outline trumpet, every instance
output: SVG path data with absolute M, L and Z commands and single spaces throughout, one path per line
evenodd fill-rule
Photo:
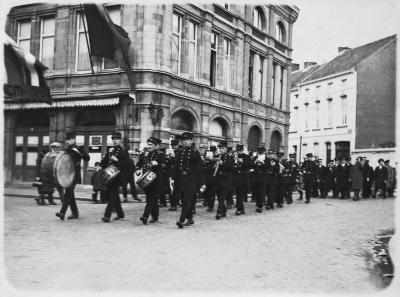
M 220 156 L 217 160 L 216 158 L 217 162 L 215 166 L 215 170 L 213 176 L 216 176 L 217 173 L 222 160 L 221 159 L 221 154 Z

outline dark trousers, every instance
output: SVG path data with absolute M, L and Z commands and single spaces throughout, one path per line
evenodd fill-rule
M 377 193 L 379 190 L 380 189 L 382 190 L 383 198 L 386 198 L 386 184 L 384 183 L 378 183 L 374 185 L 376 186 L 375 187 L 373 197 L 375 198 Z
M 360 189 L 355 189 L 354 191 L 354 195 L 353 200 L 359 200 Z
M 147 218 L 151 215 L 154 219 L 158 219 L 159 215 L 158 198 L 159 191 L 158 189 L 154 187 L 149 186 L 145 189 L 146 199 L 146 203 L 143 215 L 143 217 Z
M 268 185 L 267 186 L 267 207 L 273 207 L 273 203 L 276 202 L 278 202 L 279 198 L 277 197 L 278 195 L 277 190 L 278 188 L 276 184 L 270 184 Z
M 207 186 L 204 195 L 208 209 L 214 209 L 215 200 L 215 196 L 217 191 L 217 185 L 215 184 L 207 184 Z
M 195 201 L 194 194 L 196 193 L 188 191 L 190 192 L 180 192 L 179 194 L 181 195 L 182 201 L 182 205 L 181 212 L 179 220 L 182 223 L 186 220 L 184 219 L 191 220 L 193 219 L 193 215 L 192 210 L 194 206 Z
M 290 183 L 286 185 L 286 203 L 290 204 L 291 203 L 293 202 L 293 191 L 295 184 L 291 183 Z
M 371 185 L 370 181 L 364 180 L 363 181 L 363 185 L 362 194 L 363 198 L 367 198 L 371 196 Z
M 314 183 L 311 183 L 307 182 L 304 184 L 306 195 L 306 201 L 310 201 L 311 195 L 312 190 L 314 186 Z
M 65 189 L 62 205 L 60 212 L 61 213 L 65 215 L 66 211 L 67 211 L 68 207 L 70 207 L 72 215 L 77 216 L 79 216 L 79 212 L 77 207 L 74 191 L 76 185 L 74 184 L 70 187 Z
M 344 199 L 348 197 L 347 195 L 348 191 L 348 190 L 347 186 L 340 186 L 342 187 L 338 187 L 339 193 L 340 191 L 340 195 L 341 197 L 339 198 Z
M 287 196 L 287 184 L 280 184 L 278 187 L 278 189 L 276 197 L 276 202 L 278 205 L 282 205 L 284 201 L 284 200 Z
M 114 208 L 116 212 L 118 217 L 124 217 L 124 213 L 122 209 L 119 195 L 120 179 L 116 178 L 108 184 L 108 197 L 109 199 L 105 210 L 104 217 L 106 218 L 110 218 L 113 210 Z
M 254 193 L 256 205 L 256 208 L 262 208 L 265 200 L 266 190 L 267 189 L 265 184 L 260 183 L 256 183 L 255 185 L 254 183 Z
M 177 207 L 179 199 L 179 193 L 178 193 L 174 190 L 171 194 L 169 198 L 171 208 L 172 207 Z
M 226 211 L 227 211 L 226 207 L 225 202 L 229 194 L 229 190 L 227 189 L 219 189 L 218 194 L 218 205 L 217 214 L 224 215 L 226 215 Z
M 127 180 L 127 181 L 123 183 L 122 188 L 123 197 L 126 198 L 127 198 L 128 192 L 128 183 L 131 191 L 132 198 L 137 198 L 137 194 L 136 189 L 134 178 L 133 177 Z
M 230 190 L 229 188 L 226 199 L 226 204 L 228 205 L 232 205 L 234 204 L 233 195 L 233 186 Z
M 244 211 L 244 201 L 246 201 L 247 195 L 247 188 L 245 187 L 241 188 L 236 188 L 236 207 L 238 211 Z

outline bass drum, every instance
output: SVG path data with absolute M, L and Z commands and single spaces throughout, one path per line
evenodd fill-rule
M 50 152 L 45 155 L 43 159 L 41 164 L 40 175 L 42 180 L 52 183 L 55 185 L 59 185 L 64 188 L 70 187 L 73 183 L 75 179 L 75 165 L 72 157 L 64 151 L 58 152 Z

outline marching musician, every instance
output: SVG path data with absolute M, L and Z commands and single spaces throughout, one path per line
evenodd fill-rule
M 182 200 L 182 207 L 180 217 L 176 224 L 180 228 L 194 224 L 192 211 L 195 201 L 194 199 L 201 173 L 201 159 L 200 152 L 192 146 L 193 133 L 189 132 L 184 132 L 182 135 L 182 148 L 175 152 L 175 156 L 174 171 L 172 175 L 171 182 L 175 192 Z
M 244 201 L 246 200 L 250 185 L 249 170 L 251 167 L 251 163 L 250 159 L 248 155 L 244 153 L 244 146 L 241 144 L 237 144 L 236 148 L 234 168 L 233 183 L 235 187 L 236 197 L 236 210 L 235 215 L 241 215 L 245 213 L 244 206 Z
M 277 157 L 277 153 L 270 149 L 268 152 L 268 157 L 266 158 L 267 184 L 267 203 L 266 208 L 267 210 L 275 208 L 274 207 L 273 203 L 276 202 L 278 207 L 282 207 L 282 203 L 279 199 L 278 192 L 279 179 L 280 165 Z
M 262 211 L 262 207 L 264 203 L 266 194 L 267 184 L 267 176 L 266 174 L 267 170 L 266 161 L 266 156 L 265 154 L 266 150 L 264 146 L 260 146 L 257 150 L 257 155 L 254 159 L 253 163 L 254 175 L 254 196 L 256 204 L 256 212 L 261 213 Z
M 311 152 L 306 154 L 307 159 L 302 163 L 301 169 L 303 173 L 304 184 L 306 195 L 306 199 L 305 203 L 310 203 L 310 199 L 312 190 L 317 178 L 317 166 L 313 160 L 312 159 L 313 156 Z
M 124 176 L 128 168 L 127 167 L 129 163 L 129 155 L 127 150 L 122 146 L 121 141 L 121 132 L 114 132 L 111 137 L 113 142 L 114 146 L 108 149 L 107 150 L 101 162 L 101 167 L 104 169 L 111 165 L 115 166 L 120 172 L 107 184 L 108 197 L 108 201 L 102 221 L 106 223 L 110 222 L 110 218 L 114 208 L 118 216 L 113 219 L 115 220 L 124 219 L 124 212 L 123 212 L 119 195 L 119 189 L 123 182 Z
M 71 156 L 74 162 L 75 168 L 75 178 L 70 187 L 66 188 L 64 195 L 61 210 L 55 215 L 64 221 L 65 214 L 69 206 L 72 214 L 66 218 L 68 219 L 77 219 L 79 216 L 79 214 L 75 198 L 75 194 L 74 191 L 76 184 L 80 184 L 82 182 L 81 177 L 81 162 L 82 158 L 86 162 L 90 160 L 90 156 L 88 154 L 83 148 L 76 145 L 76 134 L 73 132 L 66 132 L 66 142 L 68 146 L 65 151 Z
M 286 203 L 290 205 L 293 201 L 293 191 L 298 179 L 299 170 L 299 166 L 295 160 L 296 154 L 292 153 L 294 154 L 289 154 L 289 159 L 287 162 L 285 167 L 288 171 L 288 177 Z
M 216 217 L 217 221 L 218 220 L 223 217 L 226 217 L 226 207 L 225 202 L 229 194 L 229 192 L 232 187 L 232 175 L 234 168 L 234 159 L 232 155 L 228 154 L 227 149 L 228 145 L 226 141 L 221 141 L 218 146 L 221 153 L 217 156 L 215 156 L 219 159 L 215 165 L 216 166 L 215 170 L 215 174 L 217 185 L 218 207 Z
M 215 175 L 214 177 L 216 159 L 215 159 L 217 148 L 216 146 L 210 146 L 210 151 L 207 156 L 207 152 L 205 158 L 205 159 L 203 163 L 203 173 L 205 177 L 206 183 L 206 189 L 204 194 L 205 200 L 205 206 L 207 206 L 207 211 L 211 213 L 214 209 L 215 200 L 215 196 L 217 191 L 217 185 Z
M 234 180 L 232 177 L 232 185 L 228 191 L 228 193 L 226 199 L 226 207 L 227 209 L 231 209 L 233 204 L 234 204 L 233 197 L 234 187 Z M 233 149 L 232 147 L 228 147 L 227 150 L 228 155 L 232 156 L 234 159 L 234 154 Z
M 159 217 L 158 196 L 163 186 L 162 175 L 162 170 L 166 167 L 166 163 L 165 154 L 158 149 L 161 143 L 161 140 L 155 137 L 150 137 L 147 141 L 147 151 L 143 153 L 137 164 L 137 169 L 136 174 L 140 176 L 140 168 L 143 174 L 145 174 L 149 171 L 155 172 L 156 176 L 155 180 L 147 186 L 144 189 L 146 196 L 146 203 L 145 208 L 143 214 L 140 218 L 140 220 L 143 224 L 147 224 L 149 216 L 152 217 L 149 223 L 154 223 L 158 221 Z

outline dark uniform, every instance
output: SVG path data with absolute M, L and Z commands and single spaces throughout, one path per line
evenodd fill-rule
M 321 194 L 321 198 L 326 198 L 328 194 L 331 190 L 333 190 L 335 195 L 336 184 L 335 183 L 336 174 L 336 170 L 334 166 L 333 165 L 333 161 L 329 161 L 328 166 L 326 169 L 325 174 L 323 186 L 323 190 Z
M 326 168 L 323 164 L 322 166 L 322 159 L 320 159 L 318 160 L 317 171 L 318 178 L 317 183 L 318 187 L 317 192 L 318 196 L 322 198 L 326 198 L 322 196 L 324 196 L 324 192 L 326 192 L 326 190 L 324 188 L 326 187 L 326 183 L 327 167 Z
M 75 198 L 75 194 L 74 191 L 76 184 L 80 184 L 82 182 L 81 177 L 81 162 L 82 158 L 86 162 L 90 160 L 90 157 L 86 151 L 81 147 L 78 147 L 75 143 L 68 146 L 65 151 L 70 154 L 74 162 L 75 166 L 75 179 L 70 187 L 66 188 L 64 194 L 62 206 L 60 212 L 56 213 L 56 216 L 63 220 L 69 206 L 71 210 L 71 215 L 66 218 L 68 219 L 75 219 L 79 217 L 79 214 Z M 76 139 L 75 133 L 69 131 L 66 135 L 66 140 Z
M 127 191 L 128 184 L 129 184 L 131 191 L 131 195 L 134 200 L 140 201 L 142 200 L 137 197 L 134 174 L 135 174 L 136 168 L 134 160 L 130 157 L 129 156 L 128 162 L 126 168 L 122 189 L 123 194 L 124 202 L 128 202 L 127 198 L 128 194 L 128 189 Z M 132 150 L 129 154 L 133 154 Z
M 182 207 L 180 217 L 177 223 L 179 228 L 193 224 L 193 209 L 195 201 L 194 199 L 197 189 L 199 181 L 199 177 L 201 176 L 201 159 L 200 152 L 192 146 L 183 146 L 182 148 L 176 151 L 175 158 L 175 162 L 173 175 L 174 185 L 174 190 L 178 196 L 180 196 L 182 200 Z M 182 136 L 184 142 L 192 139 L 194 135 L 190 132 L 184 132 Z
M 367 198 L 371 197 L 371 187 L 373 180 L 373 170 L 371 166 L 369 166 L 368 160 L 365 160 L 365 162 L 362 169 L 363 177 L 363 183 L 362 196 L 363 198 Z
M 106 206 L 103 218 L 102 217 L 103 222 L 109 222 L 113 210 L 115 210 L 118 216 L 114 219 L 120 219 L 124 218 L 124 213 L 122 209 L 119 194 L 119 189 L 123 184 L 127 169 L 129 158 L 128 151 L 121 146 L 123 145 L 114 145 L 112 148 L 108 148 L 101 162 L 102 169 L 104 169 L 111 165 L 117 167 L 120 172 L 107 184 L 108 200 L 107 206 Z M 121 139 L 121 133 L 115 131 L 112 135 L 112 139 Z
M 311 196 L 311 192 L 316 181 L 317 177 L 317 167 L 314 161 L 313 161 L 309 159 L 303 162 L 301 169 L 303 172 L 303 179 L 305 188 L 306 196 L 306 203 L 309 203 L 310 201 Z M 310 158 L 311 156 L 312 158 L 312 154 L 307 154 L 306 156 Z
M 341 196 L 340 198 L 343 199 L 348 198 L 347 194 L 348 194 L 349 185 L 350 173 L 350 166 L 347 165 L 343 163 L 336 167 L 336 180 L 337 186 Z
M 235 188 L 236 196 L 236 207 L 237 209 L 235 214 L 240 215 L 245 213 L 244 208 L 244 201 L 246 200 L 249 189 L 250 184 L 249 177 L 249 170 L 251 167 L 251 163 L 250 159 L 248 155 L 242 152 L 243 150 L 243 145 L 238 144 L 236 148 L 238 152 L 235 158 L 233 178 L 233 183 Z
M 373 198 L 377 198 L 376 197 L 378 190 L 382 190 L 383 198 L 386 198 L 386 188 L 388 177 L 388 171 L 387 167 L 384 166 L 384 160 L 379 158 L 378 162 L 380 165 L 375 168 L 374 177 L 375 186 L 374 189 Z
M 256 212 L 262 212 L 262 208 L 264 204 L 265 200 L 266 193 L 267 187 L 267 157 L 263 161 L 258 157 L 253 160 L 254 178 L 254 195 L 256 206 Z M 265 154 L 265 147 L 258 147 L 258 154 L 260 155 Z
M 153 223 L 158 221 L 159 217 L 158 196 L 161 191 L 163 187 L 163 178 L 162 174 L 163 170 L 166 166 L 165 154 L 156 148 L 152 151 L 147 151 L 141 155 L 137 164 L 138 168 L 142 169 L 143 174 L 151 170 L 156 174 L 155 180 L 144 189 L 146 197 L 146 203 L 145 208 L 143 214 L 140 218 L 143 224 L 147 224 L 148 219 L 151 214 L 152 220 L 149 222 Z M 154 137 L 150 137 L 147 141 L 147 143 L 151 143 L 158 146 L 162 141 Z M 158 164 L 154 166 L 150 163 L 155 160 Z
M 204 193 L 205 201 L 205 203 L 207 207 L 207 211 L 211 212 L 212 211 L 214 210 L 215 198 L 215 196 L 217 192 L 217 184 L 216 179 L 214 175 L 215 171 L 215 167 L 216 161 L 214 158 L 216 151 L 217 148 L 215 146 L 211 146 L 210 149 L 213 153 L 213 157 L 212 158 L 206 157 L 202 165 L 203 176 L 204 176 L 206 184 L 206 189 Z
M 275 152 L 270 150 L 268 158 L 266 160 L 267 186 L 266 190 L 267 196 L 267 200 L 266 209 L 274 209 L 274 203 L 275 201 L 280 208 L 282 205 L 281 197 L 279 197 L 278 193 L 279 179 L 280 165 Z
M 233 196 L 234 192 L 234 185 L 233 183 L 234 181 L 232 177 L 232 185 L 228 192 L 226 200 L 226 205 L 227 209 L 231 209 L 233 204 L 234 204 Z M 227 152 L 228 154 L 234 158 L 233 149 L 232 147 L 228 147 Z
M 299 166 L 294 160 L 290 160 L 286 162 L 286 164 L 285 169 L 288 170 L 288 177 L 286 203 L 290 205 L 293 201 L 293 191 L 298 179 L 299 172 Z M 292 159 L 295 158 L 295 154 L 291 154 L 288 156 Z

